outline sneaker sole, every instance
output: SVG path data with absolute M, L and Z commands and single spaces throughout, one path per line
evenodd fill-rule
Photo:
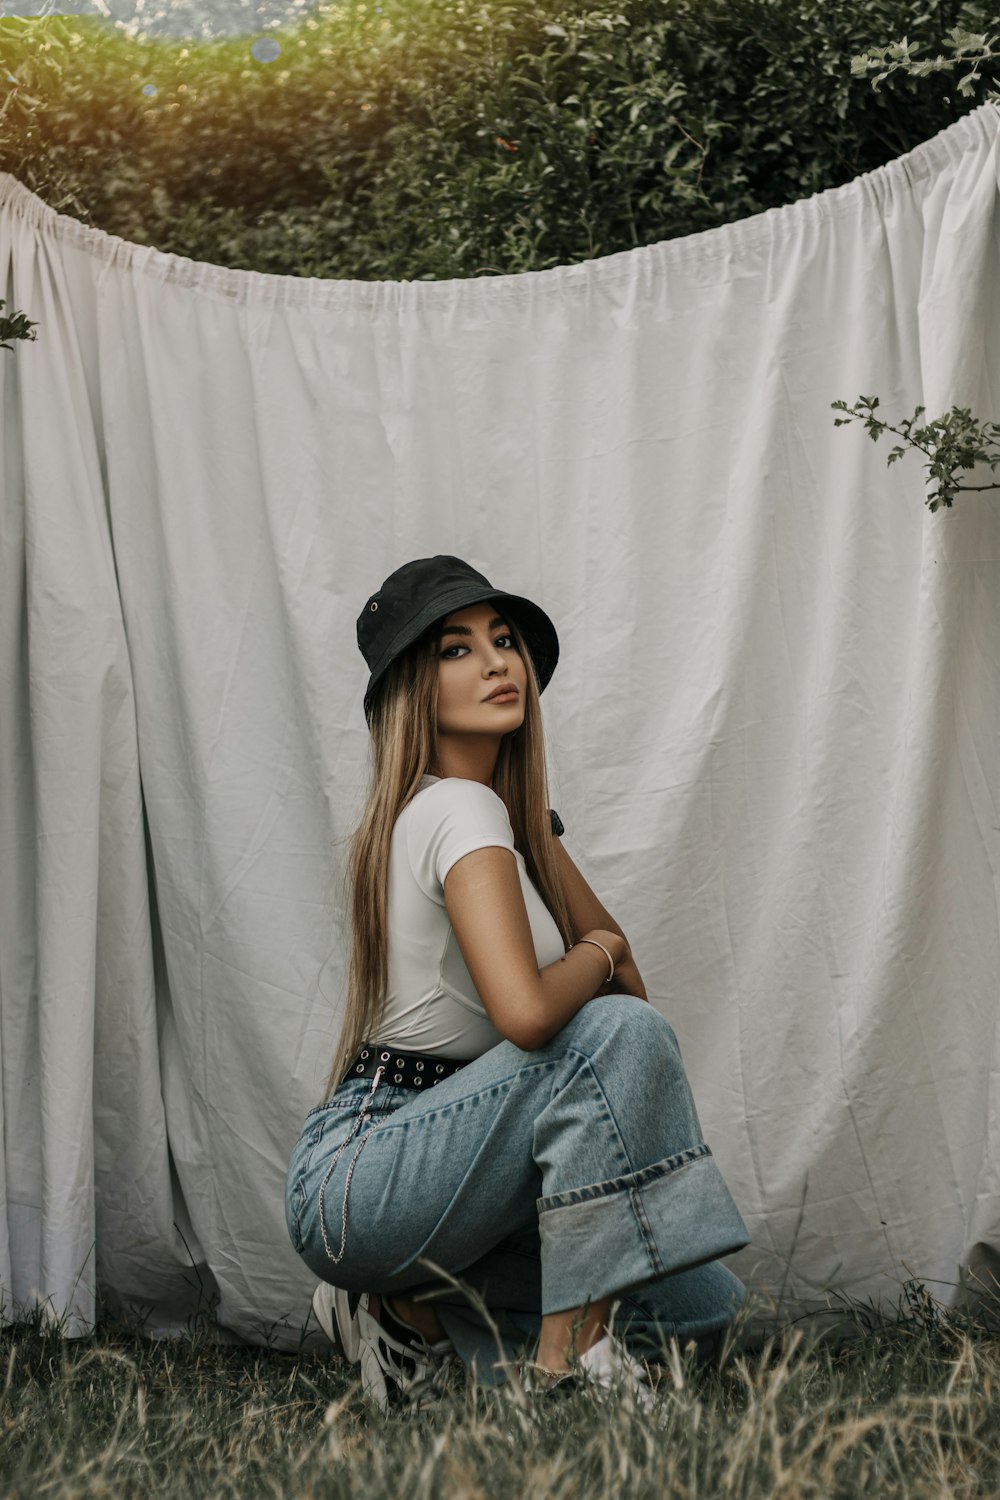
M 348 1291 L 338 1287 L 333 1288 L 332 1308 L 325 1284 L 321 1283 L 315 1290 L 312 1300 L 313 1312 L 320 1326 L 340 1356 L 352 1364 L 359 1363 L 361 1352 L 360 1331 L 357 1318 L 351 1312 Z
M 375 1353 L 371 1346 L 366 1344 L 360 1354 L 360 1375 L 362 1388 L 367 1399 L 380 1410 L 383 1415 L 388 1415 L 392 1409 L 390 1399 L 388 1382 Z

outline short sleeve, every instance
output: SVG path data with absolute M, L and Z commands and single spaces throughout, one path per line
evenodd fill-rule
M 405 810 L 407 852 L 415 878 L 426 896 L 443 904 L 443 885 L 448 872 L 459 859 L 476 849 L 494 846 L 515 850 L 513 834 L 505 804 L 492 789 L 478 782 L 454 777 L 443 779 L 417 795 Z

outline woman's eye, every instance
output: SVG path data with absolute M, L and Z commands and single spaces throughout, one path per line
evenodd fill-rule
M 439 654 L 442 659 L 456 660 L 461 658 L 456 653 L 466 653 L 469 649 L 466 645 L 456 644 L 440 650 Z M 512 635 L 508 633 L 503 633 L 496 637 L 493 644 L 497 647 L 517 649 Z

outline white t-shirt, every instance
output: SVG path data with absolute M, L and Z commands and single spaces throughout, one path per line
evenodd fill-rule
M 539 968 L 563 957 L 565 947 L 556 924 L 526 872 L 523 856 L 516 848 L 506 806 L 491 788 L 470 779 L 425 775 L 416 794 L 397 819 L 391 837 L 388 883 L 388 980 L 386 1002 L 373 1041 L 450 1058 L 475 1058 L 504 1039 L 490 1022 L 464 962 L 445 907 L 443 888 L 448 871 L 462 856 L 482 847 L 498 846 L 510 849 L 516 860 Z

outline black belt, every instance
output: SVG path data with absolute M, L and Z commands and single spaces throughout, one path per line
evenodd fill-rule
M 402 1051 L 389 1048 L 385 1044 L 367 1043 L 361 1049 L 350 1065 L 342 1081 L 359 1077 L 374 1077 L 378 1068 L 382 1069 L 381 1082 L 411 1088 L 430 1087 L 455 1073 L 474 1059 L 446 1059 L 436 1055 Z

